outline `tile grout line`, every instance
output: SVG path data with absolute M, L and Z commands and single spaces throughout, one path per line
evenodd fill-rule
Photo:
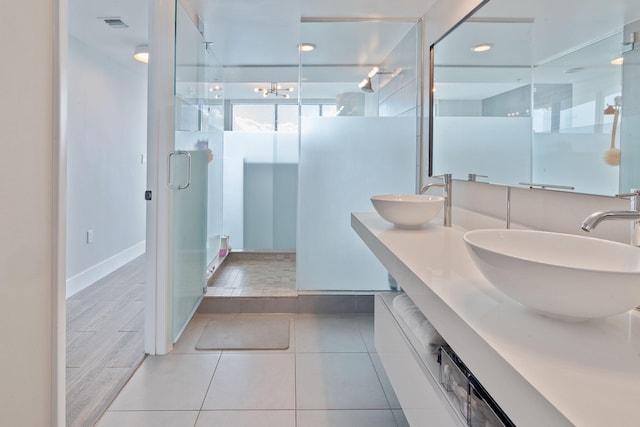
M 206 398 L 211 388 L 213 381 L 214 378 L 217 371 L 222 358 L 223 353 L 221 350 L 218 354 L 218 357 L 208 386 L 206 391 L 204 394 L 200 407 L 196 421 L 200 417 L 200 413 L 203 411 L 203 407 L 206 400 Z
M 297 334 L 296 333 L 296 322 L 297 318 L 294 314 L 292 317 L 293 321 L 293 336 L 292 338 L 294 346 L 294 390 L 294 427 L 297 427 L 298 421 L 298 401 L 297 396 L 298 398 L 297 387 L 298 382 L 297 375 L 298 375 L 297 368 L 297 361 L 298 349 L 296 339 Z
M 382 381 L 376 365 L 373 360 L 372 354 L 370 350 L 366 345 L 367 341 L 366 341 L 360 322 L 356 321 L 357 328 L 364 343 L 367 350 L 367 355 L 375 373 L 388 405 L 390 411 L 396 427 L 400 427 L 397 419 L 394 412 L 388 392 L 385 388 Z M 375 349 L 375 342 L 374 344 L 374 351 Z M 374 337 L 375 340 L 375 334 Z
M 379 383 L 384 395 L 387 402 L 388 407 L 390 411 L 393 411 L 393 408 L 391 406 L 391 402 L 389 398 L 388 394 L 383 385 L 381 380 L 380 375 L 374 363 L 370 352 L 367 352 L 370 361 Z
M 327 354 L 336 353 L 359 354 L 367 353 L 367 358 L 371 364 L 384 396 L 387 407 L 377 408 L 365 408 L 355 407 L 350 409 L 346 408 L 323 409 L 326 411 L 332 412 L 339 411 L 381 411 L 378 413 L 386 412 L 391 415 L 389 425 L 397 426 L 402 426 L 391 405 L 390 399 L 381 381 L 381 373 L 377 370 L 373 360 L 373 354 L 367 347 L 365 337 L 365 331 L 368 330 L 368 324 L 360 320 L 360 316 L 356 314 L 337 314 L 338 317 L 349 317 L 352 321 L 356 323 L 357 336 L 361 338 L 365 350 L 356 352 L 333 352 L 319 351 L 310 353 Z M 305 411 L 298 408 L 297 389 L 298 381 L 297 358 L 298 354 L 297 337 L 297 315 L 293 314 L 286 315 L 294 322 L 291 325 L 292 334 L 290 343 L 293 347 L 293 382 L 294 402 L 293 415 L 294 419 L 292 423 L 288 425 L 298 426 L 298 415 Z M 224 352 L 219 352 L 217 360 L 206 391 L 200 407 L 197 411 L 194 427 L 201 420 L 207 419 L 202 417 L 202 412 L 206 412 L 204 408 L 206 397 L 212 389 L 215 376 L 221 370 L 220 363 Z M 234 411 L 231 409 L 218 409 L 212 411 L 221 412 Z M 278 411 L 281 409 L 264 409 L 260 410 L 256 409 L 256 411 Z M 237 411 L 246 413 L 254 411 L 250 409 L 238 410 Z M 233 317 L 241 316 L 239 313 L 229 314 Z

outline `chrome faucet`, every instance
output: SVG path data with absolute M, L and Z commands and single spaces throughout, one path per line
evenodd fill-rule
M 488 178 L 488 176 L 474 173 L 470 173 L 468 174 L 468 178 L 467 180 L 471 182 L 477 182 L 477 178 L 481 178 L 480 177 L 484 178 Z
M 583 230 L 588 232 L 594 229 L 601 221 L 608 220 L 625 220 L 632 221 L 630 243 L 634 246 L 640 247 L 640 189 L 632 189 L 630 193 L 617 195 L 616 197 L 625 198 L 630 198 L 631 202 L 631 210 L 625 211 L 602 211 L 596 212 L 588 216 L 583 222 L 581 226 Z
M 428 183 L 421 188 L 420 194 L 422 194 L 432 187 L 443 187 L 444 207 L 444 227 L 451 227 L 451 215 L 452 205 L 451 201 L 452 183 L 452 174 L 448 173 L 450 174 L 436 175 L 432 176 L 432 178 L 442 178 L 444 182 L 440 183 L 438 182 Z

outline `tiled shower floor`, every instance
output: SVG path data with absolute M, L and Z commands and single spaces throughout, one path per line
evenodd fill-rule
M 270 297 L 297 296 L 296 285 L 296 253 L 253 253 L 231 252 L 210 280 L 206 296 L 218 296 L 223 297 L 236 296 L 255 297 L 259 296 Z

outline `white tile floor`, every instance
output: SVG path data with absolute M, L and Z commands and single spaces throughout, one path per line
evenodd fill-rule
M 148 357 L 116 399 L 97 425 L 101 427 L 163 427 L 200 427 L 209 426 L 234 427 L 404 427 L 408 425 L 373 347 L 373 315 L 240 315 L 198 315 L 192 320 L 171 355 Z M 291 341 L 289 350 L 271 351 L 197 351 L 194 347 L 208 320 L 212 318 L 235 317 L 267 317 L 272 316 L 291 318 Z

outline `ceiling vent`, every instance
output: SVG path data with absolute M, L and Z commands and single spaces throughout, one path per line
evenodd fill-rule
M 112 28 L 122 29 L 125 28 L 129 28 L 129 27 L 121 18 L 117 17 L 101 17 L 97 19 L 103 20 L 107 25 L 108 25 Z

